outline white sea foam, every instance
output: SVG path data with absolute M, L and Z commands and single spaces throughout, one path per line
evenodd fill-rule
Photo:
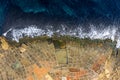
M 8 32 L 12 31 L 12 28 L 9 29 L 9 30 L 4 33 L 3 32 L 3 36 L 5 36 L 9 33 Z
M 98 29 L 93 26 L 95 25 L 90 25 L 90 30 L 88 32 L 84 32 L 82 27 L 78 27 L 74 29 L 67 31 L 66 32 L 65 28 L 67 26 L 63 25 L 60 27 L 63 29 L 59 29 L 55 31 L 52 30 L 52 28 L 48 29 L 41 29 L 39 28 L 35 25 L 31 25 L 27 27 L 22 29 L 12 29 L 12 28 L 8 30 L 8 31 L 3 34 L 3 35 L 7 37 L 9 31 L 10 33 L 11 31 L 12 36 L 12 40 L 14 40 L 18 42 L 19 42 L 19 39 L 24 37 L 25 36 L 33 37 L 35 36 L 39 36 L 46 35 L 50 37 L 55 33 L 57 32 L 58 33 L 61 35 L 68 35 L 77 37 L 82 38 L 98 39 L 103 39 L 101 40 L 108 39 L 112 39 L 110 40 L 115 41 L 117 42 L 116 47 L 119 48 L 120 48 L 120 37 L 118 32 L 118 28 L 115 28 L 115 26 L 108 26 L 108 27 L 101 30 L 102 29 Z

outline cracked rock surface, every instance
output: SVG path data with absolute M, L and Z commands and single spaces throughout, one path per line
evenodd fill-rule
M 43 36 L 44 37 L 29 38 L 25 38 L 21 39 L 19 43 L 17 43 L 13 41 L 9 41 L 2 37 L 0 39 L 0 80 L 119 80 L 120 72 L 120 50 L 115 48 L 115 42 L 113 42 L 109 40 L 95 40 L 85 39 L 81 39 L 70 37 L 65 36 L 61 37 L 53 37 L 51 38 Z

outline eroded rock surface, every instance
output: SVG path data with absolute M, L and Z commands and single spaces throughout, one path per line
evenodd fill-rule
M 105 41 L 98 40 L 80 39 L 68 37 L 55 37 L 51 38 L 43 37 L 39 37 L 32 39 L 28 38 L 22 39 L 19 43 L 13 42 L 6 42 L 3 37 L 3 39 L 1 39 L 0 56 L 0 80 L 119 80 L 120 72 L 120 62 L 119 64 L 120 58 L 120 53 L 119 49 L 115 49 L 115 42 L 113 42 L 109 40 L 103 40 Z M 3 42 L 6 47 L 2 47 Z

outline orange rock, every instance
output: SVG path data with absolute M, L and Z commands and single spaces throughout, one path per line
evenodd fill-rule
M 69 71 L 72 72 L 79 72 L 81 70 L 74 68 L 69 68 Z
M 92 68 L 95 72 L 99 70 L 102 64 L 105 63 L 106 59 L 107 58 L 103 55 L 102 54 L 96 62 L 95 60 L 95 62 L 92 66 Z
M 83 69 L 80 70 L 72 69 L 72 75 L 75 75 L 73 76 L 68 75 L 67 77 L 67 80 L 79 80 L 80 78 L 81 77 L 82 77 L 87 74 L 87 71 Z M 74 71 L 73 72 L 73 70 L 74 70 Z
M 81 70 L 76 74 L 80 77 L 81 77 L 87 74 L 87 71 L 85 70 Z
M 27 80 L 34 80 L 35 77 L 37 79 L 40 80 L 48 73 L 48 69 L 46 68 L 39 68 L 35 63 L 34 66 L 33 64 L 29 70 L 29 75 L 27 76 Z
M 38 77 L 36 78 L 40 79 L 48 73 L 48 70 L 45 68 L 39 68 L 36 64 L 34 65 L 33 66 L 33 73 Z
M 34 80 L 32 76 L 33 75 L 31 75 L 27 77 L 26 80 Z
M 71 76 L 67 76 L 67 80 L 73 80 L 69 77 Z

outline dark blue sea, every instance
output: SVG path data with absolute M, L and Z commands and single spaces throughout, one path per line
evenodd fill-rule
M 55 34 L 62 35 L 68 35 L 77 37 L 81 38 L 100 39 L 111 39 L 112 41 L 116 41 L 117 43 L 116 47 L 120 47 L 120 0 L 0 0 L 0 35 L 12 40 L 19 42 L 19 39 L 25 37 L 23 36 L 28 36 L 30 37 L 46 35 L 50 37 Z

